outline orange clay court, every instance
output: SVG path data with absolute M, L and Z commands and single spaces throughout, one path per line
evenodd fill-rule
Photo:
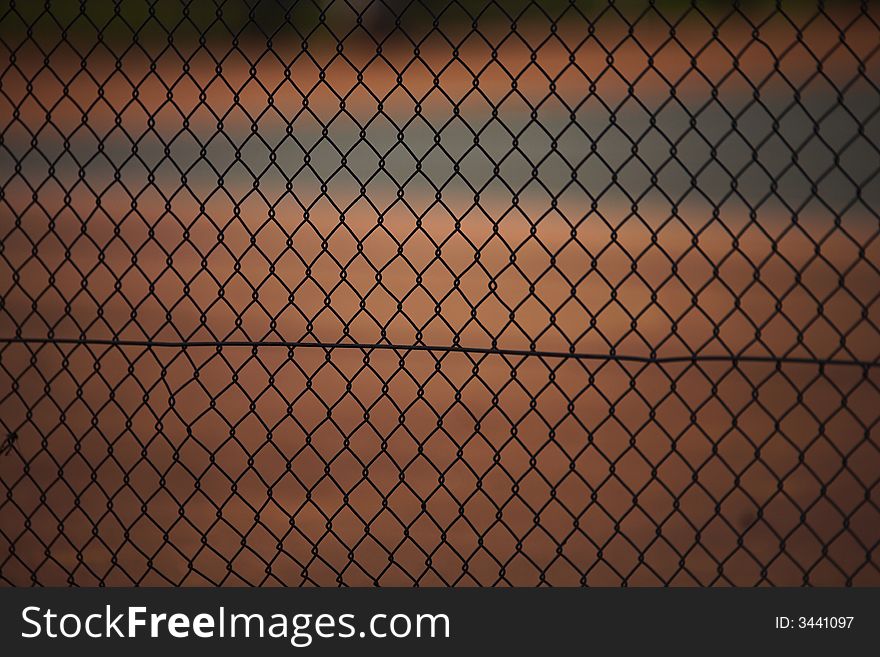
M 544 44 L 540 23 L 524 25 L 518 38 L 467 39 L 455 55 L 443 38 L 429 38 L 414 57 L 412 44 L 391 37 L 378 58 L 374 44 L 351 37 L 341 57 L 334 44 L 242 48 L 222 58 L 208 47 L 183 56 L 171 48 L 152 58 L 134 48 L 120 62 L 99 48 L 85 58 L 61 47 L 43 61 L 34 39 L 1 74 L 0 422 L 9 437 L 0 459 L 0 580 L 7 585 L 621 585 L 878 585 L 880 444 L 878 172 L 878 19 L 850 8 L 797 34 L 784 19 L 768 21 L 756 37 L 742 19 L 726 21 L 716 36 L 696 17 L 672 41 L 664 23 L 644 23 L 632 34 L 609 18 L 589 39 L 582 21 L 568 21 Z M 688 359 L 694 356 L 767 356 L 768 362 Z M 361 345 L 348 347 L 265 345 L 278 342 Z

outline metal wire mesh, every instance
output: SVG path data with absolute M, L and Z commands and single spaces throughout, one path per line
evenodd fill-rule
M 0 422 L 7 436 L 0 458 L 0 578 L 5 584 L 632 585 L 880 585 L 878 370 L 880 351 L 880 118 L 880 24 L 871 3 L 459 1 L 7 3 L 0 14 L 0 282 Z

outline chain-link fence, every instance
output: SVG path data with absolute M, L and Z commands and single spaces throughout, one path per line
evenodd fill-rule
M 880 338 L 880 12 L 870 3 L 622 1 L 341 0 L 5 3 L 0 14 L 0 420 L 6 439 L 0 458 L 0 578 L 5 584 L 632 585 L 880 584 L 880 445 L 878 441 Z

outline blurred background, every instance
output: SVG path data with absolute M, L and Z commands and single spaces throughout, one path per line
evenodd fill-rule
M 561 1 L 89 2 L 4 3 L 0 12 L 0 418 L 7 440 L 0 458 L 0 578 L 5 584 L 516 585 L 878 585 L 880 529 L 877 363 L 880 350 L 880 118 L 880 16 L 872 3 Z

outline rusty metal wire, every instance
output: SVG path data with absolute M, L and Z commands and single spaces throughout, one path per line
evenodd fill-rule
M 0 423 L 6 437 L 0 451 L 0 580 L 8 585 L 879 585 L 880 467 L 878 368 L 880 364 L 880 23 L 871 3 L 802 3 L 354 0 L 6 4 L 0 13 Z

